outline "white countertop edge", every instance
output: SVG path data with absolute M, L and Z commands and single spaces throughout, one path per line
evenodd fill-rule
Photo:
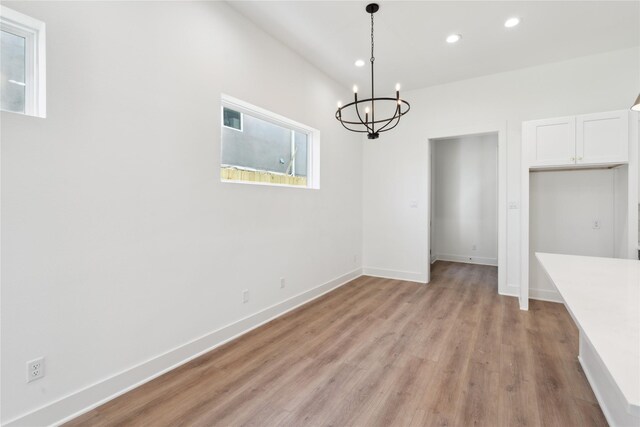
M 540 257 L 540 255 L 561 255 L 563 254 L 558 254 L 539 252 L 535 252 L 535 255 L 542 267 L 542 269 L 549 280 L 553 283 L 562 299 L 565 306 L 570 315 L 587 341 L 589 341 L 589 345 L 595 350 L 595 348 L 581 326 L 571 308 L 570 304 L 567 303 L 564 296 L 551 277 Z M 616 387 L 616 391 L 619 396 L 625 403 L 627 412 L 632 415 L 640 417 L 640 403 L 638 404 L 631 403 L 626 397 L 615 380 L 613 382 Z M 600 358 L 600 363 L 607 371 L 612 379 L 614 379 L 605 363 Z M 597 257 L 589 257 L 585 256 L 584 258 L 599 258 Z M 574 257 L 578 255 L 570 255 Z

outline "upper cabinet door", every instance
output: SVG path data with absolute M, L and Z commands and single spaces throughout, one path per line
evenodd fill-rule
M 575 165 L 575 117 L 565 117 L 561 118 L 548 119 L 524 122 L 523 135 L 525 143 L 529 151 L 529 167 Z
M 628 110 L 618 111 L 577 116 L 576 127 L 576 161 L 577 165 L 586 164 L 623 163 L 628 161 L 628 140 L 629 136 L 628 117 Z

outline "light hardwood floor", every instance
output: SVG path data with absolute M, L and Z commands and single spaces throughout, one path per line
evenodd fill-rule
M 68 425 L 211 426 L 259 425 L 264 426 L 420 426 L 424 425 L 547 426 L 598 426 L 607 424 L 576 358 L 578 349 L 578 333 L 563 305 L 531 300 L 530 312 L 519 311 L 516 299 L 497 295 L 497 268 L 437 261 L 433 267 L 431 284 L 427 285 L 363 276 L 319 299 L 142 386 L 68 423 Z

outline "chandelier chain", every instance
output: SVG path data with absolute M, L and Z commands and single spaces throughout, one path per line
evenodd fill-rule
M 375 61 L 374 52 L 374 15 L 375 14 L 371 13 L 371 56 L 370 61 L 373 62 Z

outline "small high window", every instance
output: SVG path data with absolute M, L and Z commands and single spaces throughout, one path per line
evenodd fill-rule
M 319 188 L 319 131 L 268 111 L 224 95 L 222 101 L 221 170 L 221 181 L 315 188 Z
M 45 24 L 40 21 L 0 5 L 0 110 L 41 117 L 46 117 L 45 95 L 46 91 L 45 62 Z
M 237 130 L 242 131 L 242 113 L 233 110 L 228 108 L 223 108 L 223 124 L 225 127 Z

